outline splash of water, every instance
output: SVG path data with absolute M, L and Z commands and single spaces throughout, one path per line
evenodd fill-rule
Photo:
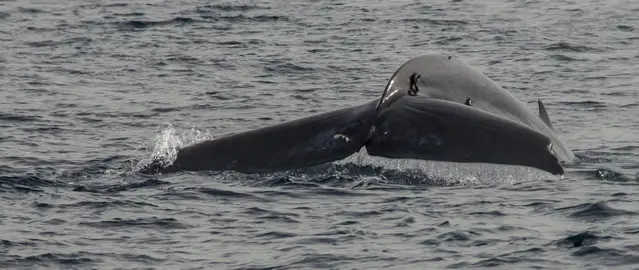
M 195 144 L 208 139 L 212 137 L 210 131 L 202 131 L 193 127 L 178 134 L 175 128 L 171 124 L 167 123 L 155 136 L 151 141 L 154 145 L 149 154 L 148 148 L 143 146 L 139 147 L 147 150 L 146 157 L 138 161 L 132 168 L 135 171 L 139 171 L 153 164 L 154 166 L 165 167 L 173 163 L 177 157 L 177 154 L 179 150 L 190 145 Z

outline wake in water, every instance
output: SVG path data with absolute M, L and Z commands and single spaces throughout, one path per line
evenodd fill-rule
M 375 184 L 427 185 L 432 186 L 465 185 L 515 183 L 543 179 L 559 179 L 560 177 L 530 167 L 476 163 L 459 163 L 406 159 L 393 159 L 371 156 L 366 153 L 366 149 L 362 148 L 359 152 L 352 155 L 343 160 L 304 168 L 279 172 L 252 174 L 258 177 L 252 180 L 267 185 L 282 181 L 289 182 L 325 182 L 329 179 L 350 182 L 355 186 Z M 192 128 L 179 134 L 172 125 L 168 124 L 155 137 L 152 142 L 154 146 L 147 158 L 142 159 L 134 166 L 133 170 L 148 174 L 157 174 L 160 169 L 170 165 L 176 159 L 178 151 L 182 148 L 214 137 L 210 132 Z M 234 172 L 226 172 L 221 176 L 241 179 L 254 178 L 246 174 Z

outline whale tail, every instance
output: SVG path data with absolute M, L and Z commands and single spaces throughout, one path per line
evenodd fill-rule
M 262 128 L 233 134 L 195 144 L 179 150 L 175 161 L 171 165 L 164 167 L 162 162 L 154 161 L 141 170 L 148 173 L 204 170 L 221 171 L 230 170 L 245 173 L 259 173 L 301 168 L 343 159 L 366 147 L 368 154 L 391 158 L 404 158 L 456 162 L 470 162 L 528 166 L 556 174 L 564 174 L 558 159 L 569 160 L 575 157 L 554 134 L 544 103 L 539 100 L 539 118 L 513 96 L 484 75 L 457 59 L 440 55 L 427 55 L 409 60 L 397 70 L 388 82 L 381 97 L 362 105 L 344 108 Z

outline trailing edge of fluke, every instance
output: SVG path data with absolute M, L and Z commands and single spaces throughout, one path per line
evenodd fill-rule
M 231 170 L 246 173 L 258 173 L 300 168 L 343 159 L 365 147 L 369 155 L 391 158 L 404 158 L 456 162 L 474 162 L 528 166 L 559 175 L 564 172 L 560 162 L 573 162 L 576 158 L 570 150 L 565 147 L 554 132 L 544 105 L 539 101 L 539 117 L 515 97 L 486 76 L 454 57 L 436 54 L 429 54 L 414 58 L 403 64 L 391 77 L 380 98 L 363 104 L 322 113 L 280 124 L 228 135 L 191 145 L 179 150 L 176 160 L 165 168 L 153 162 L 142 170 L 146 173 L 209 170 L 216 171 Z

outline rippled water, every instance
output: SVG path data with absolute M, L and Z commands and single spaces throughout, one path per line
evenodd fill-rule
M 0 2 L 0 32 L 2 88 L 0 103 L 0 268 L 124 269 L 137 268 L 178 269 L 371 269 L 387 267 L 397 269 L 495 268 L 500 269 L 639 269 L 638 183 L 639 173 L 639 25 L 639 2 L 633 0 L 533 1 L 187 1 L 4 1 Z M 489 166 L 368 160 L 362 154 L 344 162 L 300 170 L 266 175 L 200 172 L 150 176 L 136 172 L 153 155 L 171 154 L 175 147 L 230 132 L 254 128 L 367 101 L 379 95 L 392 73 L 409 58 L 431 51 L 456 55 L 494 79 L 536 111 L 536 98 L 544 99 L 557 132 L 582 161 L 570 167 L 562 180 L 529 169 Z

